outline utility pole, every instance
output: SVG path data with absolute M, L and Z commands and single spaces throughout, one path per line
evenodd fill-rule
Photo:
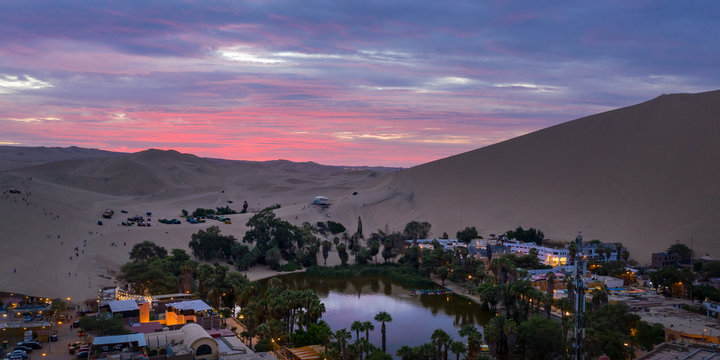
M 582 360 L 583 340 L 584 335 L 585 311 L 585 288 L 584 277 L 586 270 L 586 265 L 583 252 L 582 251 L 582 235 L 580 232 L 575 240 L 578 254 L 576 252 L 575 261 L 575 267 L 574 271 L 575 279 L 575 300 L 574 304 L 575 322 L 575 327 L 574 331 L 575 335 L 575 360 Z

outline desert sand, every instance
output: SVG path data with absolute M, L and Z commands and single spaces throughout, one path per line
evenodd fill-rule
M 23 193 L 0 195 L 0 289 L 34 295 L 80 299 L 92 298 L 100 287 L 115 285 L 114 276 L 134 244 L 149 239 L 167 248 L 187 249 L 191 234 L 210 225 L 218 225 L 224 233 L 242 239 L 249 214 L 231 215 L 232 225 L 219 223 L 168 225 L 156 223 L 159 218 L 179 218 L 180 211 L 229 205 L 238 210 L 246 199 L 251 212 L 279 203 L 278 216 L 295 224 L 329 220 L 340 221 L 353 233 L 360 216 L 366 234 L 378 229 L 401 230 L 409 220 L 428 220 L 436 237 L 446 232 L 452 236 L 465 226 L 476 226 L 484 236 L 501 233 L 518 226 L 541 228 L 549 239 L 569 241 L 582 229 L 586 240 L 622 241 L 641 264 L 650 263 L 650 252 L 661 251 L 678 240 L 690 245 L 691 235 L 696 254 L 720 255 L 720 243 L 715 241 L 720 225 L 720 150 L 715 140 L 720 131 L 720 92 L 662 96 L 641 104 L 572 121 L 477 150 L 400 171 L 346 168 L 284 161 L 256 162 L 210 160 L 174 151 L 149 150 L 133 154 L 84 153 L 81 159 L 58 155 L 57 149 L 45 159 L 42 151 L 28 150 L 20 169 L 17 161 L 0 173 L 0 191 L 17 188 Z M 119 224 L 125 217 L 152 211 L 153 227 L 124 227 Z M 309 205 L 313 197 L 326 195 L 332 204 L 328 210 Z M 258 267 L 247 272 L 250 279 L 272 276 L 272 270 Z M 106 207 L 116 211 L 111 220 L 100 218 Z M 340 263 L 333 250 L 327 264 Z

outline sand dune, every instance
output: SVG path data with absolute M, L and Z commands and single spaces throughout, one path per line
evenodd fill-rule
M 410 220 L 430 220 L 436 237 L 446 232 L 452 235 L 464 226 L 477 226 L 484 235 L 503 232 L 519 225 L 538 227 L 553 239 L 570 240 L 582 229 L 586 238 L 623 242 L 640 263 L 649 263 L 651 251 L 661 251 L 677 239 L 689 244 L 692 233 L 696 252 L 720 256 L 720 244 L 714 240 L 720 229 L 720 151 L 714 138 L 720 133 L 720 92 L 663 96 L 641 104 L 572 121 L 494 145 L 405 170 L 327 166 L 314 163 L 295 163 L 283 160 L 260 162 L 207 159 L 174 151 L 149 150 L 133 154 L 118 154 L 81 160 L 62 158 L 56 149 L 28 149 L 21 152 L 37 156 L 23 161 L 34 166 L 0 172 L 0 191 L 14 186 L 24 193 L 0 196 L 0 230 L 4 252 L 0 252 L 0 289 L 38 295 L 80 298 L 93 297 L 98 287 L 114 284 L 113 275 L 128 258 L 128 251 L 134 243 L 150 240 L 168 248 L 186 248 L 191 234 L 210 225 L 219 225 L 223 232 L 242 239 L 249 214 L 232 215 L 233 224 L 161 225 L 145 228 L 120 226 L 125 210 L 131 215 L 152 211 L 154 219 L 179 217 L 180 210 L 230 205 L 238 210 L 247 199 L 250 212 L 275 204 L 283 205 L 275 213 L 293 223 L 339 220 L 352 232 L 361 216 L 366 234 L 379 228 L 399 231 Z M 327 210 L 308 205 L 316 195 L 328 195 L 333 205 Z M 114 208 L 117 216 L 98 225 L 103 209 Z M 268 274 L 267 269 L 254 269 L 250 274 L 254 279 Z M 337 255 L 332 253 L 328 262 L 337 263 Z
M 678 239 L 689 245 L 692 234 L 696 252 L 720 255 L 720 242 L 716 242 L 720 209 L 720 150 L 715 139 L 720 132 L 720 91 L 706 93 L 666 95 L 641 104 L 572 121 L 484 148 L 426 164 L 394 174 L 393 185 L 414 193 L 412 199 L 407 201 L 412 216 L 429 219 L 437 231 L 450 231 L 464 225 L 475 225 L 487 232 L 501 232 L 519 225 L 539 227 L 550 237 L 565 240 L 573 239 L 578 230 L 582 230 L 587 240 L 596 238 L 605 241 L 622 241 L 639 262 L 648 263 L 651 252 L 662 250 Z
M 66 148 L 54 147 L 32 147 L 10 146 L 0 146 L 0 171 L 5 170 L 14 169 L 56 161 L 76 159 L 90 159 L 102 157 L 120 156 L 122 153 L 113 152 L 95 149 L 80 148 L 74 146 Z

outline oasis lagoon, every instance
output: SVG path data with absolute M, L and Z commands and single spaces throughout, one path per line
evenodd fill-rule
M 375 315 L 383 310 L 392 316 L 392 322 L 386 324 L 387 332 L 387 352 L 395 357 L 396 352 L 402 345 L 417 346 L 430 341 L 434 329 L 442 329 L 455 340 L 466 341 L 458 333 L 461 327 L 467 324 L 476 325 L 482 332 L 482 326 L 489 321 L 491 315 L 479 305 L 455 294 L 443 295 L 410 295 L 412 286 L 380 276 L 356 276 L 348 278 L 314 276 L 301 273 L 278 276 L 290 289 L 305 289 L 314 290 L 325 305 L 326 311 L 322 317 L 334 331 L 344 328 L 354 334 L 351 342 L 355 342 L 356 332 L 349 330 L 354 321 L 371 321 L 376 328 L 370 332 L 370 342 L 380 349 L 381 343 L 381 324 L 373 320 Z M 263 288 L 267 280 L 261 281 Z

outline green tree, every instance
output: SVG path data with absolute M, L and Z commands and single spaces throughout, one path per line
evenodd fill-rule
M 448 268 L 444 266 L 440 266 L 436 269 L 436 273 L 441 280 L 442 281 L 442 285 L 440 286 L 444 286 L 445 284 L 445 280 L 447 279 L 449 272 Z
M 468 345 L 467 349 L 468 353 L 468 358 L 475 358 L 480 350 L 482 343 L 482 335 L 475 326 L 469 324 L 464 326 L 459 330 L 459 335 L 467 338 Z
M 393 360 L 393 357 L 389 354 L 387 354 L 379 350 L 375 350 L 365 359 L 370 360 Z
M 466 344 L 460 341 L 453 341 L 450 346 L 450 351 L 452 351 L 455 355 L 456 353 L 456 360 L 460 360 L 460 355 L 466 353 L 467 349 Z
M 364 321 L 363 324 L 363 328 L 365 332 L 365 338 L 369 343 L 369 331 L 370 331 L 374 330 L 374 326 L 372 322 L 370 321 Z
M 164 258 L 167 254 L 167 250 L 151 241 L 144 241 L 141 243 L 135 244 L 131 250 L 130 255 L 130 259 L 134 261 L 147 261 L 154 258 Z
M 332 221 L 327 221 L 327 227 L 331 234 L 336 235 L 342 233 L 346 231 L 346 228 L 340 223 Z
M 586 339 L 586 352 L 588 357 L 595 357 L 604 353 L 612 359 L 624 359 L 632 354 L 634 345 L 631 337 L 632 329 L 636 328 L 640 320 L 639 316 L 631 313 L 627 305 L 618 303 L 619 304 L 607 304 L 600 307 L 596 310 L 589 312 L 587 316 Z
M 430 234 L 431 224 L 425 221 L 421 222 L 416 221 L 412 221 L 407 223 L 403 231 L 403 235 L 406 240 L 415 240 L 427 238 Z
M 349 254 L 347 253 L 345 244 L 338 244 L 336 247 L 338 251 L 338 254 L 340 258 L 341 262 L 342 265 L 346 265 L 349 258 Z
M 491 352 L 498 358 L 502 360 L 508 360 L 512 358 L 512 352 L 514 348 L 517 334 L 517 326 L 514 321 L 501 314 L 494 317 L 485 328 L 485 335 Z
M 452 341 L 451 337 L 442 329 L 436 329 L 431 336 L 432 343 L 436 346 L 437 350 L 437 359 L 443 358 L 447 360 L 447 353 L 449 345 Z
M 102 311 L 95 317 L 85 316 L 80 318 L 80 328 L 87 332 L 92 333 L 98 336 L 120 335 L 130 333 L 130 332 L 125 329 L 121 318 L 114 318 L 109 312 Z
M 356 320 L 351 324 L 350 330 L 356 332 L 356 340 L 358 340 L 360 335 L 360 331 L 364 331 L 363 322 Z
M 561 329 L 561 325 L 554 321 L 539 315 L 535 315 L 518 325 L 517 329 L 518 347 L 521 348 L 520 353 L 524 354 L 527 359 L 536 360 L 552 360 L 560 357 L 564 352 Z
M 693 256 L 693 251 L 686 245 L 681 243 L 677 243 L 670 246 L 665 252 L 672 253 L 677 253 L 680 263 L 685 264 L 690 264 L 691 260 Z
M 356 251 L 356 255 L 355 260 L 356 264 L 367 264 L 371 258 L 370 251 L 366 248 L 360 245 L 355 246 Z
M 322 253 L 324 261 L 324 265 L 327 265 L 326 261 L 327 261 L 328 256 L 332 246 L 332 242 L 326 240 L 322 242 Z
M 204 230 L 200 230 L 196 233 L 191 235 L 191 239 L 189 246 L 195 256 L 203 260 L 210 260 L 214 258 L 223 258 L 227 260 L 231 258 L 236 240 L 234 236 L 230 235 L 226 236 L 220 234 L 220 229 L 216 226 L 212 226 Z
M 386 323 L 391 322 L 392 318 L 390 314 L 384 311 L 381 312 L 380 312 L 375 316 L 374 320 L 381 323 L 382 348 L 381 348 L 383 352 L 386 352 Z
M 539 245 L 541 245 L 544 239 L 544 233 L 539 230 L 534 228 L 530 228 L 526 230 L 521 227 L 519 227 L 514 230 L 507 231 L 505 235 L 506 235 L 508 239 L 515 239 L 522 242 L 533 242 Z
M 644 321 L 639 321 L 637 325 L 635 337 L 635 341 L 643 351 L 652 351 L 656 345 L 665 342 L 665 329 L 662 324 L 656 323 L 651 325 Z
M 342 359 L 346 359 L 347 347 L 347 340 L 351 339 L 351 335 L 345 328 L 338 330 L 334 333 L 334 338 L 337 342 L 337 345 L 339 348 Z
M 556 277 L 553 272 L 547 272 L 545 277 L 547 284 L 546 301 L 544 306 L 547 318 L 550 319 L 551 317 L 552 304 L 554 295 L 555 281 Z
M 357 230 L 355 234 L 356 237 L 362 239 L 364 239 L 362 223 L 362 221 L 360 217 L 358 217 L 358 221 Z
M 482 237 L 479 237 L 477 229 L 473 226 L 471 227 L 467 227 L 464 229 L 457 232 L 456 236 L 458 240 L 459 241 L 468 244 L 474 239 L 480 238 Z
M 368 241 L 368 249 L 371 257 L 372 256 L 373 257 L 375 262 L 377 262 L 377 255 L 379 252 L 381 243 L 379 238 L 372 236 L 373 235 L 375 235 L 375 233 L 371 235 Z

